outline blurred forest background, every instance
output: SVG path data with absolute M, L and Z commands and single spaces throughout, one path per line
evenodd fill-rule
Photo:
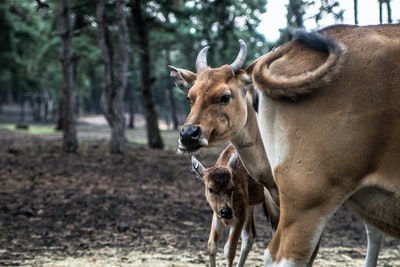
M 275 11 L 266 9 L 267 0 L 228 0 L 224 1 L 210 0 L 60 0 L 3 0 L 0 4 L 0 21 L 1 29 L 0 39 L 0 126 L 11 123 L 20 128 L 27 128 L 31 124 L 48 124 L 61 131 L 63 138 L 62 150 L 75 153 L 78 149 L 77 128 L 77 119 L 94 114 L 102 114 L 110 127 L 110 153 L 124 153 L 127 141 L 125 130 L 145 126 L 148 147 L 163 149 L 164 144 L 160 131 L 164 129 L 178 129 L 189 109 L 185 96 L 170 82 L 168 64 L 192 70 L 197 53 L 204 45 L 210 45 L 209 62 L 212 67 L 232 62 L 238 51 L 238 39 L 243 38 L 248 46 L 250 62 L 274 47 L 290 39 L 290 29 L 304 27 L 304 20 L 315 20 L 316 24 L 325 17 L 333 17 L 338 24 L 342 20 L 344 11 L 336 0 L 289 0 L 287 6 L 287 26 L 281 30 L 281 37 L 274 43 L 268 43 L 263 35 L 257 32 L 261 13 Z M 390 0 L 376 0 L 380 3 L 376 14 L 380 16 L 381 23 L 392 22 Z M 357 24 L 357 8 L 360 3 L 354 0 L 354 23 Z M 144 126 L 135 125 L 137 117 L 143 118 Z M 305 17 L 305 11 L 311 9 L 316 10 L 315 14 Z M 384 16 L 388 21 L 381 21 Z

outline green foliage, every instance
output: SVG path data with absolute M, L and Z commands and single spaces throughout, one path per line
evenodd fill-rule
M 266 4 L 266 0 L 249 1 L 239 0 L 217 1 L 203 1 L 197 0 L 193 1 L 183 1 L 180 6 L 176 8 L 175 16 L 171 17 L 168 22 L 174 30 L 175 40 L 181 40 L 173 43 L 174 48 L 181 51 L 190 52 L 185 54 L 185 62 L 194 62 L 190 65 L 193 66 L 197 53 L 204 45 L 211 45 L 209 60 L 210 65 L 217 66 L 231 62 L 236 57 L 238 50 L 238 39 L 243 39 L 247 44 L 249 48 L 250 58 L 264 53 L 269 50 L 269 46 L 267 45 L 263 36 L 256 32 L 256 28 L 260 22 L 259 17 L 265 10 Z
M 315 25 L 319 25 L 322 19 L 331 18 L 335 22 L 339 23 L 343 20 L 344 10 L 340 6 L 339 1 L 335 0 L 290 0 L 286 17 L 287 19 L 287 27 L 281 31 L 281 36 L 279 41 L 278 39 L 277 45 L 281 44 L 290 40 L 291 38 L 290 33 L 293 28 L 303 28 L 306 21 L 314 21 Z
M 210 65 L 216 66 L 229 63 L 236 57 L 238 50 L 238 39 L 245 39 L 249 49 L 249 61 L 270 50 L 264 39 L 255 29 L 259 22 L 259 15 L 265 11 L 266 0 L 247 1 L 243 0 L 213 1 L 162 0 L 160 1 L 142 1 L 141 5 L 149 31 L 149 39 L 151 50 L 152 78 L 153 76 L 156 102 L 161 112 L 169 109 L 166 87 L 174 87 L 169 78 L 168 64 L 193 69 L 197 52 L 205 45 L 211 45 L 209 59 Z M 4 0 L 0 5 L 0 23 L 3 28 L 0 43 L 0 61 L 5 68 L 0 69 L 0 93 L 3 103 L 8 92 L 13 96 L 14 101 L 20 101 L 25 93 L 47 90 L 52 96 L 59 97 L 62 81 L 60 58 L 61 49 L 60 32 L 60 21 L 61 5 L 59 1 L 41 1 L 48 6 L 38 6 L 38 1 L 30 0 L 22 1 Z M 102 80 L 102 64 L 96 36 L 96 1 L 80 0 L 71 0 L 74 17 L 74 29 L 73 48 L 76 67 L 76 76 L 77 94 L 84 104 L 86 110 L 97 112 Z M 132 59 L 128 79 L 136 103 L 141 103 L 139 70 L 141 66 L 137 59 L 139 51 L 137 44 L 141 37 L 137 35 L 135 29 L 131 27 Z M 186 97 L 175 87 L 174 95 L 178 112 L 187 112 Z M 110 22 L 109 28 L 113 34 L 118 30 L 115 20 L 114 8 L 107 8 L 107 17 Z M 132 19 L 129 10 L 127 10 L 128 22 Z M 109 1 L 108 5 L 113 5 L 115 1 Z
M 168 64 L 193 70 L 198 51 L 205 45 L 210 45 L 208 60 L 210 66 L 218 66 L 231 63 L 235 58 L 239 49 L 238 39 L 243 39 L 248 47 L 248 62 L 269 51 L 272 46 L 256 30 L 260 20 L 260 15 L 266 11 L 267 0 L 228 0 L 224 1 L 212 0 L 205 1 L 199 0 L 141 0 L 141 5 L 149 34 L 151 69 L 151 77 L 154 82 L 153 86 L 157 107 L 163 112 L 169 109 L 169 102 L 166 91 L 166 87 L 174 87 L 169 78 Z M 31 92 L 49 91 L 51 95 L 56 97 L 60 94 L 62 79 L 60 56 L 61 49 L 60 32 L 60 23 L 61 5 L 60 1 L 49 0 L 45 1 L 26 0 L 22 1 L 4 0 L 0 2 L 0 24 L 2 28 L 0 39 L 0 62 L 4 67 L 0 69 L 0 104 L 6 101 L 6 95 L 11 95 L 14 101 L 20 101 L 24 94 Z M 100 53 L 96 37 L 96 1 L 86 0 L 71 0 L 74 28 L 73 48 L 76 67 L 76 76 L 77 94 L 87 111 L 97 111 L 102 81 L 102 67 Z M 132 59 L 128 77 L 129 91 L 135 98 L 136 110 L 143 110 L 138 106 L 142 103 L 140 91 L 141 85 L 139 71 L 141 67 L 138 57 L 141 52 L 138 45 L 141 38 L 132 26 L 132 15 L 128 5 L 133 2 L 127 0 L 128 6 L 127 13 L 129 26 L 131 31 Z M 329 12 L 340 18 L 341 14 L 334 0 L 321 0 L 320 16 L 315 16 L 316 21 Z M 175 87 L 174 95 L 178 112 L 185 113 L 188 109 L 185 96 Z M 114 8 L 108 8 L 109 29 L 115 34 L 118 30 L 115 18 Z M 304 9 L 311 5 L 318 5 L 313 1 L 301 1 Z M 115 5 L 114 1 L 110 0 L 108 5 Z M 39 2 L 45 5 L 38 6 Z
M 4 95 L 8 90 L 14 98 L 20 98 L 25 91 L 33 91 L 38 90 L 40 80 L 38 76 L 39 69 L 36 63 L 37 59 L 37 50 L 41 44 L 45 43 L 45 33 L 48 25 L 41 20 L 41 15 L 35 11 L 35 7 L 31 1 L 17 1 L 5 0 L 0 3 L 0 25 L 2 25 L 2 33 L 0 36 L 0 48 L 2 52 L 0 55 L 0 63 L 8 68 L 0 69 L 0 94 Z
M 261 13 L 265 12 L 266 0 L 249 1 L 241 0 L 215 1 L 179 1 L 163 0 L 156 3 L 146 0 L 143 8 L 148 11 L 146 15 L 149 22 L 152 59 L 155 79 L 154 89 L 157 103 L 168 103 L 166 92 L 166 86 L 173 86 L 169 79 L 169 72 L 166 67 L 168 64 L 194 70 L 195 60 L 198 52 L 203 46 L 210 45 L 208 60 L 210 66 L 218 66 L 231 63 L 236 57 L 239 50 L 238 39 L 243 39 L 247 44 L 249 53 L 248 57 L 250 62 L 270 49 L 263 36 L 255 31 L 260 21 L 259 17 Z M 178 112 L 187 114 L 188 108 L 186 97 L 180 90 L 175 88 L 174 95 Z M 160 107 L 163 111 L 169 106 Z

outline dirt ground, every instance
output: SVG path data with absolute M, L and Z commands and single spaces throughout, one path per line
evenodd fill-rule
M 130 144 L 127 154 L 110 156 L 107 152 L 107 140 L 100 138 L 81 139 L 78 154 L 66 154 L 61 152 L 61 135 L 43 136 L 13 133 L 0 129 L 0 266 L 146 266 L 150 267 L 165 266 L 191 267 L 208 266 L 206 247 L 211 216 L 211 211 L 204 197 L 203 186 L 190 171 L 190 156 L 178 156 L 172 148 L 161 151 L 149 149 L 144 145 Z M 366 245 L 365 233 L 361 221 L 343 207 L 336 214 L 325 231 L 315 266 L 362 266 Z M 271 238 L 271 231 L 260 207 L 257 210 L 257 240 L 247 262 L 247 266 L 263 266 L 263 252 Z M 378 266 L 400 266 L 400 241 L 386 237 L 380 255 Z M 197 156 L 208 166 L 214 162 L 217 156 L 216 150 L 202 152 Z M 221 243 L 218 259 L 219 266 L 225 266 Z

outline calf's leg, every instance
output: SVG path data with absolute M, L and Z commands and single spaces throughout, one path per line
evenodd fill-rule
M 238 241 L 240 237 L 244 225 L 245 219 L 245 214 L 242 214 L 244 215 L 240 217 L 236 217 L 236 223 L 230 225 L 230 227 L 228 239 L 224 247 L 224 253 L 226 257 L 227 261 L 227 265 L 225 265 L 229 267 L 232 266 L 234 258 L 235 258 Z
M 209 261 L 210 267 L 216 267 L 216 256 L 218 248 L 218 244 L 221 237 L 225 228 L 224 224 L 221 221 L 218 217 L 216 213 L 214 212 L 213 214 L 211 228 L 208 243 L 208 249 Z
M 249 206 L 246 212 L 246 220 L 243 227 L 241 234 L 241 248 L 240 257 L 238 261 L 237 267 L 243 267 L 250 251 L 253 245 L 256 234 L 255 224 L 254 217 L 254 206 Z

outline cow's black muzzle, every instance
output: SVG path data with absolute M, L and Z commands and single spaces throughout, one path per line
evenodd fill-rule
M 180 145 L 181 145 L 180 149 L 183 150 L 191 151 L 199 149 L 201 146 L 201 137 L 202 131 L 200 126 L 186 125 L 187 126 L 183 126 L 180 132 Z

